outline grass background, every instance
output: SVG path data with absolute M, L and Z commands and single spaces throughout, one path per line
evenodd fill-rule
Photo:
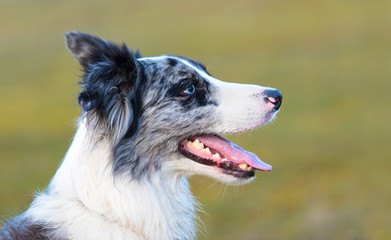
M 248 185 L 234 188 L 200 177 L 191 178 L 192 188 L 207 213 L 201 215 L 206 227 L 200 239 L 391 239 L 391 118 L 390 45 L 390 1 L 343 0 L 339 1 L 311 0 L 208 1 L 204 0 L 162 1 L 128 0 L 96 1 L 1 0 L 0 7 L 0 216 L 7 217 L 17 214 L 29 205 L 34 191 L 45 188 L 67 150 L 75 130 L 74 120 L 80 115 L 77 100 L 79 66 L 65 48 L 63 42 L 63 33 L 70 30 L 83 31 L 119 42 L 123 41 L 146 56 L 170 53 L 203 61 L 214 76 L 226 81 L 252 83 L 279 88 L 285 94 L 282 108 L 275 123 L 251 132 L 229 138 L 259 155 L 264 161 L 273 165 L 273 173 L 258 172 L 256 181 Z

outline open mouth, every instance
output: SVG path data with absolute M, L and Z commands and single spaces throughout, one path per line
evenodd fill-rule
M 254 153 L 243 150 L 241 147 L 230 141 L 218 135 L 212 134 L 210 135 L 199 135 L 187 138 L 179 146 L 179 151 L 186 157 L 201 164 L 212 166 L 220 169 L 223 173 L 240 178 L 249 178 L 254 176 L 256 170 L 267 171 L 271 171 L 273 167 L 261 161 Z

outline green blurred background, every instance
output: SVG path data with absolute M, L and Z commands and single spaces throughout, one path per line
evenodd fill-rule
M 119 42 L 125 41 L 130 47 L 139 49 L 143 55 L 176 54 L 202 61 L 214 76 L 226 81 L 251 83 L 276 87 L 284 93 L 284 101 L 276 122 L 253 132 L 228 137 L 274 166 L 271 173 L 258 172 L 255 182 L 241 187 L 230 187 L 202 177 L 191 178 L 192 190 L 204 207 L 205 213 L 200 214 L 205 226 L 201 239 L 391 239 L 391 138 L 390 25 L 390 1 L 345 0 L 337 1 L 315 0 L 199 1 L 149 1 L 145 0 L 85 1 L 33 1 L 1 0 L 0 8 L 0 216 L 7 217 L 17 214 L 28 206 L 35 191 L 45 188 L 67 150 L 75 130 L 75 120 L 79 114 L 77 101 L 79 66 L 63 45 L 63 33 L 70 30 L 83 31 Z

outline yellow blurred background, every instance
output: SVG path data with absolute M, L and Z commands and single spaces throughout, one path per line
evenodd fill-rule
M 75 130 L 75 120 L 80 113 L 77 102 L 79 66 L 63 45 L 63 33 L 70 30 L 82 31 L 118 42 L 126 42 L 131 48 L 140 50 L 143 56 L 175 54 L 202 61 L 213 76 L 226 81 L 260 84 L 277 88 L 284 93 L 284 101 L 276 122 L 252 132 L 228 138 L 254 152 L 273 167 L 272 173 L 257 172 L 257 180 L 245 186 L 229 187 L 202 177 L 191 178 L 192 190 L 204 207 L 205 213 L 200 214 L 205 226 L 198 239 L 355 239 L 391 239 L 391 111 L 390 52 L 391 48 L 390 1 L 345 0 L 337 1 L 315 0 L 172 1 L 132 0 L 95 1 L 1 0 L 0 5 L 0 213 L 3 220 L 24 210 L 32 200 L 34 191 L 45 188 L 67 150 Z

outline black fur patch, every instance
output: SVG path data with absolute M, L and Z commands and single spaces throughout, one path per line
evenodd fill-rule
M 167 92 L 168 97 L 174 97 L 183 96 L 182 92 L 189 86 L 192 84 L 198 84 L 193 79 L 189 78 L 184 78 L 186 79 L 181 80 L 178 82 L 172 85 Z
M 52 234 L 54 230 L 49 227 L 42 224 L 34 223 L 27 219 L 22 215 L 21 215 L 14 218 L 6 224 L 0 233 L 0 239 L 3 240 L 46 240 L 53 239 L 62 240 L 57 237 L 55 239 Z
M 142 113 L 141 107 L 143 103 L 142 99 L 143 93 L 141 90 L 146 83 L 146 78 L 144 72 L 144 67 L 140 64 L 138 64 L 138 72 L 137 81 L 139 84 L 134 90 L 132 95 L 131 96 L 130 101 L 132 106 L 133 112 L 133 120 L 131 124 L 129 126 L 124 136 L 123 135 L 123 139 L 127 139 L 133 136 L 136 132 L 139 126 L 139 120 L 140 116 Z
M 132 111 L 131 116 L 137 116 L 138 104 L 133 90 L 137 80 L 138 72 L 138 65 L 136 58 L 141 56 L 138 52 L 135 53 L 128 49 L 125 44 L 117 45 L 113 43 L 84 33 L 71 32 L 66 34 L 66 41 L 69 49 L 83 67 L 84 73 L 80 84 L 83 88 L 78 98 L 79 103 L 86 114 L 88 119 L 93 119 L 98 122 L 109 124 L 116 121 L 109 121 L 108 118 L 112 112 L 120 114 L 118 111 Z M 118 126 L 107 125 L 107 129 L 112 129 Z M 137 117 L 133 117 L 134 121 L 130 124 L 135 124 Z M 132 131 L 126 131 L 128 137 Z M 124 109 L 128 106 L 131 109 Z
M 169 66 L 174 67 L 178 64 L 178 61 L 177 60 L 172 58 L 169 58 L 167 59 Z

